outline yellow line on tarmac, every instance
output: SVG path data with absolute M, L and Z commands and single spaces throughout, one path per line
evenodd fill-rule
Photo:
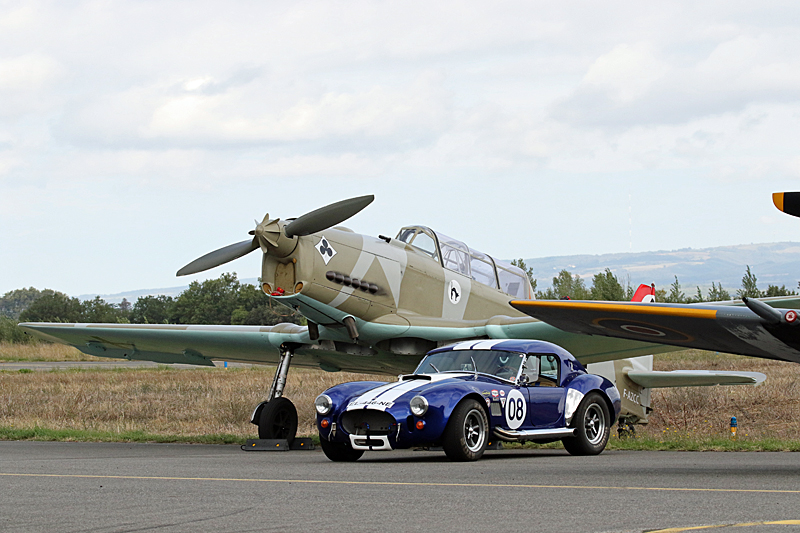
M 765 525 L 800 525 L 800 520 L 782 520 L 778 521 L 773 521 L 755 522 L 731 524 L 724 524 L 677 528 L 672 528 L 656 530 L 650 530 L 646 533 L 678 533 L 688 531 L 717 528 L 734 527 L 743 527 Z
M 235 478 L 187 477 L 109 475 L 69 474 L 3 473 L 0 476 L 13 477 L 24 477 L 96 479 L 193 481 L 269 483 L 291 483 L 376 486 L 410 486 L 433 487 L 464 487 L 487 488 L 527 488 L 550 489 L 567 489 L 643 491 L 678 491 L 701 492 L 737 493 L 761 493 L 800 494 L 800 490 L 762 489 L 689 488 L 685 487 L 630 487 L 563 485 L 507 484 L 497 483 L 465 483 L 419 482 L 370 481 L 287 479 Z

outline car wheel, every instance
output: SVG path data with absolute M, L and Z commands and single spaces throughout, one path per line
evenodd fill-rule
M 260 439 L 284 439 L 290 442 L 293 441 L 296 435 L 298 424 L 298 417 L 296 409 L 292 402 L 286 398 L 278 397 L 268 402 L 263 408 L 259 419 L 258 430 Z
M 611 418 L 606 402 L 600 394 L 595 391 L 586 395 L 572 419 L 571 426 L 575 428 L 574 437 L 561 439 L 565 448 L 571 455 L 597 455 L 604 450 L 609 439 Z
M 451 415 L 443 436 L 443 448 L 449 459 L 456 461 L 474 461 L 479 459 L 483 454 L 487 446 L 489 426 L 487 415 L 479 402 L 471 399 L 467 399 L 458 404 Z
M 320 435 L 320 445 L 325 455 L 331 460 L 337 462 L 353 462 L 359 459 L 364 454 L 363 450 L 356 450 L 345 443 L 335 442 L 331 442 Z

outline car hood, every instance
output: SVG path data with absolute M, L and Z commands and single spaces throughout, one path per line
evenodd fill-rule
M 414 378 L 391 383 L 377 387 L 351 399 L 346 410 L 365 409 L 385 410 L 392 407 L 395 401 L 405 394 L 421 390 L 432 384 L 441 384 L 446 380 L 461 381 L 461 378 L 468 376 L 473 376 L 473 373 L 443 373 L 441 374 L 428 374 L 430 380 L 426 378 Z

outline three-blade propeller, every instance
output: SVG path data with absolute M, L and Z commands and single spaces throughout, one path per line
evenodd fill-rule
M 209 253 L 193 261 L 182 268 L 177 273 L 177 277 L 201 272 L 229 262 L 239 258 L 257 249 L 261 248 L 264 253 L 268 252 L 268 244 L 277 247 L 281 232 L 288 238 L 306 236 L 329 228 L 341 223 L 358 213 L 374 200 L 374 195 L 367 195 L 337 202 L 305 214 L 280 227 L 279 219 L 270 220 L 268 215 L 249 233 L 255 237 L 244 241 L 229 245 Z

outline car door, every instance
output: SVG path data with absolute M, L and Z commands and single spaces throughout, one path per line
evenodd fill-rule
M 564 426 L 561 421 L 565 399 L 565 389 L 560 386 L 560 360 L 556 354 L 529 354 L 530 361 L 526 361 L 526 367 L 533 368 L 536 362 L 530 358 L 537 358 L 539 371 L 536 380 L 531 379 L 525 388 L 528 396 L 528 418 L 526 422 L 531 429 L 539 429 L 559 427 Z

